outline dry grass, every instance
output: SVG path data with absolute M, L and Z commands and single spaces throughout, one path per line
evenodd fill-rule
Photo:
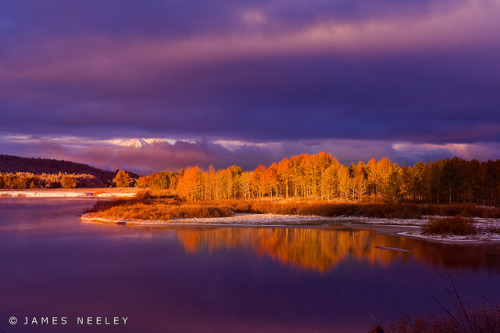
M 359 216 L 381 218 L 390 218 L 411 219 L 420 218 L 426 215 L 449 216 L 459 215 L 470 217 L 500 217 L 500 208 L 487 208 L 469 204 L 443 205 L 394 204 L 384 203 L 340 203 L 320 201 L 275 201 L 275 202 L 264 200 L 233 200 L 224 202 L 224 203 L 232 207 L 237 212 L 247 212 L 302 215 L 316 215 L 329 217 L 342 216 Z
M 179 205 L 175 203 L 155 202 L 141 203 L 143 202 L 134 202 L 131 200 L 128 202 L 117 205 L 101 205 L 97 208 L 95 207 L 87 213 L 89 217 L 95 217 L 119 220 L 152 220 L 167 221 L 176 218 L 191 218 L 196 217 L 203 218 L 218 217 L 233 216 L 233 211 L 227 207 L 214 207 L 189 204 Z
M 459 293 L 453 280 L 448 273 L 448 278 L 450 282 L 450 287 L 446 287 L 445 289 L 452 303 L 452 308 L 445 307 L 440 300 L 434 298 L 442 308 L 445 314 L 438 316 L 410 316 L 407 312 L 395 322 L 384 327 L 379 324 L 369 332 L 401 333 L 415 333 L 419 332 L 434 333 L 461 333 L 465 332 L 490 333 L 500 333 L 500 307 L 496 299 L 484 295 L 461 275 L 461 278 L 474 288 L 478 295 L 476 299 L 463 296 Z M 477 307 L 468 308 L 464 305 L 466 300 L 473 302 Z
M 477 229 L 472 219 L 459 216 L 453 216 L 455 217 L 434 218 L 430 219 L 427 223 L 422 226 L 422 232 L 427 235 L 431 234 L 446 235 L 473 235 L 477 234 Z
M 139 191 L 133 199 L 120 199 L 113 201 L 98 202 L 90 212 L 90 216 L 120 219 L 143 220 L 167 220 L 179 217 L 214 217 L 231 216 L 235 213 L 253 213 L 295 215 L 314 215 L 328 217 L 349 216 L 409 219 L 420 218 L 425 215 L 443 215 L 459 213 L 465 216 L 480 216 L 500 214 L 500 208 L 483 208 L 473 205 L 429 205 L 374 203 L 343 203 L 320 201 L 283 200 L 279 201 L 233 199 L 214 201 L 182 202 L 169 192 L 153 191 Z
M 173 198 L 158 197 L 156 193 L 148 191 L 140 191 L 134 198 L 128 199 L 118 199 L 111 201 L 98 201 L 87 213 L 89 217 L 104 218 L 118 220 L 150 220 L 167 221 L 176 218 L 192 218 L 196 217 L 203 218 L 233 216 L 233 210 L 229 207 L 215 204 L 209 205 L 205 203 L 184 203 Z
M 476 332 L 493 333 L 500 332 L 500 311 L 486 307 L 473 308 L 475 309 L 466 310 L 465 314 L 468 319 L 462 321 L 453 316 L 428 317 L 416 316 L 409 318 L 400 318 L 394 323 L 389 325 L 384 333 L 414 333 L 418 332 L 435 333 L 453 333 Z
M 465 217 L 475 217 L 496 218 L 500 218 L 500 209 L 493 207 L 484 207 L 478 206 L 474 204 L 448 204 L 446 205 L 430 205 L 435 208 L 436 214 L 433 215 L 448 216 L 455 216 L 459 215 Z
M 244 213 L 259 213 L 274 214 L 297 215 L 313 215 L 329 217 L 346 216 L 360 216 L 384 218 L 418 218 L 422 216 L 421 211 L 417 205 L 402 205 L 351 203 L 339 203 L 319 201 L 281 201 L 275 202 L 264 200 L 229 200 L 222 203 L 229 206 L 237 212 Z

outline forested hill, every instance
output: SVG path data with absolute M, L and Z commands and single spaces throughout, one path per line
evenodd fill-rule
M 35 174 L 56 174 L 60 173 L 75 174 L 86 174 L 94 176 L 104 184 L 111 185 L 116 173 L 112 171 L 108 171 L 100 169 L 84 164 L 60 160 L 36 158 L 26 158 L 8 155 L 0 154 L 0 173 L 5 173 L 28 172 Z

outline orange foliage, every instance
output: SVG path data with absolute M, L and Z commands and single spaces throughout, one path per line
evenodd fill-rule
M 180 173 L 177 188 L 178 195 L 188 201 L 199 200 L 216 200 L 232 198 L 281 198 L 286 199 L 291 198 L 350 201 L 391 202 L 416 202 L 441 203 L 472 202 L 486 204 L 497 204 L 500 199 L 500 160 L 487 162 L 467 161 L 458 158 L 448 159 L 427 164 L 420 162 L 411 167 L 397 165 L 385 157 L 378 161 L 371 159 L 367 164 L 359 162 L 348 167 L 340 164 L 331 154 L 322 152 L 313 155 L 305 154 L 283 159 L 278 163 L 273 163 L 268 167 L 260 164 L 254 171 L 244 172 L 237 166 L 232 166 L 226 169 L 217 171 L 211 167 L 207 173 L 196 167 L 189 167 Z
M 278 227 L 250 228 L 214 227 L 210 228 L 179 228 L 173 229 L 187 252 L 194 253 L 205 250 L 210 253 L 214 251 L 238 248 L 250 249 L 259 255 L 269 257 L 284 264 L 306 270 L 321 272 L 331 271 L 343 262 L 350 259 L 367 262 L 373 265 L 387 266 L 395 260 L 407 260 L 411 258 L 425 264 L 455 268 L 468 267 L 483 267 L 489 265 L 490 255 L 487 248 L 482 250 L 472 251 L 465 247 L 458 247 L 453 251 L 437 251 L 441 244 L 429 244 L 413 239 L 390 236 L 367 230 L 310 228 L 282 228 Z M 404 249 L 411 252 L 391 250 L 387 248 L 398 249 Z

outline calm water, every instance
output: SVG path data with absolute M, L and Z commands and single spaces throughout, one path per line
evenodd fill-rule
M 366 332 L 376 324 L 374 318 L 383 323 L 394 320 L 402 310 L 412 314 L 443 313 L 435 297 L 451 308 L 445 289 L 449 284 L 447 274 L 451 275 L 462 294 L 479 299 L 474 287 L 489 296 L 500 298 L 500 246 L 455 246 L 435 244 L 342 227 L 313 228 L 187 227 L 152 228 L 82 224 L 78 222 L 78 215 L 94 202 L 88 199 L 58 199 L 0 198 L 0 332 L 327 332 Z M 40 317 L 55 317 L 57 325 L 41 323 Z M 374 248 L 376 246 L 408 249 L 411 253 Z M 112 323 L 116 316 L 120 325 L 105 325 L 105 319 Z M 15 326 L 8 323 L 13 315 L 19 320 Z M 26 316 L 31 324 L 34 317 L 37 324 L 23 325 Z M 78 324 L 79 317 L 84 319 L 86 324 Z M 124 326 L 122 317 L 129 317 Z M 101 325 L 95 324 L 100 316 Z M 88 316 L 93 324 L 87 324 Z

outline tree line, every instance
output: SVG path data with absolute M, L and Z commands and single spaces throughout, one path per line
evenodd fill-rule
M 500 202 L 500 160 L 482 162 L 475 160 L 466 160 L 456 157 L 427 163 L 419 162 L 412 166 L 400 166 L 386 158 L 378 160 L 372 159 L 367 163 L 359 162 L 346 167 L 330 154 L 322 152 L 314 155 L 305 154 L 289 157 L 269 166 L 259 165 L 254 171 L 244 171 L 236 165 L 217 171 L 211 166 L 206 171 L 197 166 L 188 167 L 179 173 L 171 172 L 162 172 L 138 178 L 136 184 L 140 187 L 158 190 L 169 190 L 187 201 L 206 200 L 216 200 L 238 198 L 250 199 L 255 198 L 298 198 L 318 200 L 415 202 L 436 203 L 465 203 L 496 204 Z
M 85 174 L 74 174 L 62 173 L 60 172 L 56 174 L 36 174 L 28 172 L 17 172 L 15 173 L 0 173 L 0 189 L 32 189 L 55 188 L 94 188 L 105 187 L 105 184 L 99 179 L 93 175 Z

